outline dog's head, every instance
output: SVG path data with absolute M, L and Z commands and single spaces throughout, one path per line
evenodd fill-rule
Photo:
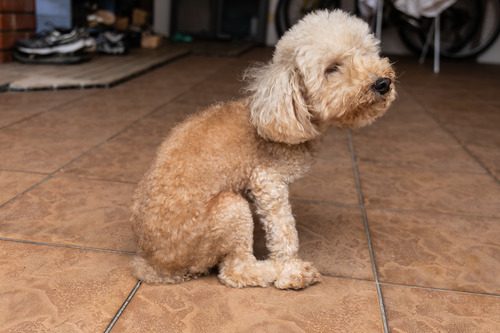
M 277 44 L 273 58 L 268 64 L 248 70 L 246 75 L 250 80 L 248 90 L 251 94 L 249 101 L 252 122 L 260 135 L 269 140 L 293 144 L 304 142 L 315 138 L 330 125 L 336 125 L 342 127 L 360 127 L 371 123 L 385 112 L 395 97 L 394 81 L 395 74 L 387 58 L 381 58 L 378 40 L 372 35 L 366 22 L 338 10 L 332 12 L 320 11 L 307 15 L 284 35 Z

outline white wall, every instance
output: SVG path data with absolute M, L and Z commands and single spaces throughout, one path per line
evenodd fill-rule
M 157 33 L 168 37 L 170 34 L 170 27 L 171 5 L 171 0 L 154 0 L 153 19 L 153 30 Z

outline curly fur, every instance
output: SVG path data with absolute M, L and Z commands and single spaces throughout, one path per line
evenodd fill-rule
M 219 265 L 219 280 L 230 287 L 265 286 L 273 284 L 278 288 L 303 288 L 320 280 L 320 275 L 313 265 L 298 258 L 298 237 L 288 197 L 288 185 L 306 173 L 313 159 L 314 148 L 323 133 L 331 126 L 356 127 L 367 125 L 384 113 L 395 98 L 394 85 L 386 95 L 378 94 L 372 87 L 377 78 L 384 77 L 394 80 L 394 73 L 387 59 L 380 58 L 378 43 L 364 22 L 341 11 L 321 11 L 308 15 L 284 35 L 277 45 L 270 63 L 247 70 L 249 97 L 239 101 L 215 105 L 191 117 L 175 128 L 161 145 L 155 161 L 138 186 L 132 211 L 132 221 L 138 244 L 138 254 L 134 261 L 135 276 L 149 283 L 177 283 L 205 274 L 213 267 Z M 252 208 L 266 231 L 266 244 L 270 252 L 268 260 L 257 261 L 252 252 L 253 238 Z

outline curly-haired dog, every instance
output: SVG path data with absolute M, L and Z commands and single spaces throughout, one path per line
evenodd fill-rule
M 302 261 L 298 256 L 298 237 L 288 197 L 288 185 L 303 175 L 310 166 L 315 146 L 329 126 L 358 127 L 369 124 L 384 113 L 395 97 L 394 73 L 388 60 L 379 56 L 379 44 L 364 22 L 341 11 L 320 11 L 307 16 L 286 33 L 278 43 L 272 59 L 268 64 L 248 71 L 250 97 L 242 100 L 213 106 L 191 117 L 175 128 L 161 146 L 154 163 L 141 182 L 136 193 L 132 221 L 138 244 L 138 253 L 133 264 L 137 278 L 152 283 L 172 283 L 184 281 L 206 273 L 212 267 L 219 265 L 219 278 L 222 283 L 234 287 L 273 285 L 278 288 L 303 288 L 320 280 L 320 274 L 311 263 Z M 255 211 L 266 233 L 266 244 L 270 253 L 268 260 L 258 261 L 253 254 L 253 223 L 251 206 Z

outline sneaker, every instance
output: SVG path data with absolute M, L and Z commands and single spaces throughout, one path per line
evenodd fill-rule
M 127 53 L 128 49 L 125 40 L 125 35 L 121 33 L 117 33 L 109 31 L 105 31 L 107 32 L 100 33 L 96 39 L 96 50 L 100 53 L 118 55 Z
M 59 53 L 48 55 L 42 55 L 28 54 L 20 52 L 16 50 L 13 53 L 13 57 L 16 61 L 27 64 L 57 64 L 66 65 L 77 64 L 91 60 L 91 54 L 84 52 L 71 53 L 59 54 Z
M 87 16 L 87 23 L 88 21 L 89 26 L 93 27 L 98 25 L 99 24 L 103 24 L 107 26 L 109 26 L 113 25 L 116 21 L 116 17 L 114 13 L 110 11 L 106 10 L 99 10 L 94 13 Z
M 62 54 L 75 52 L 85 48 L 90 47 L 94 44 L 94 40 L 87 35 L 84 31 L 77 29 L 68 30 L 60 29 L 53 29 L 53 30 L 37 34 L 32 38 L 21 40 L 16 43 L 16 49 L 20 52 L 27 54 L 44 55 L 48 55 L 58 53 Z

